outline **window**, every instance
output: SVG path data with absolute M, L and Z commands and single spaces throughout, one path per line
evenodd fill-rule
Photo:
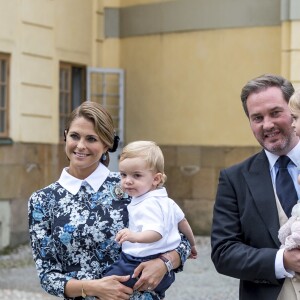
M 112 116 L 115 127 L 116 134 L 120 137 L 122 144 L 124 137 L 123 138 L 124 126 L 124 75 L 124 70 L 120 69 L 106 68 L 101 68 L 87 67 L 87 98 L 92 101 L 98 102 L 105 108 L 106 108 L 111 115 Z
M 60 73 L 59 80 L 60 78 L 59 91 L 60 92 L 59 99 L 59 135 L 61 142 L 64 137 L 64 132 L 65 126 L 69 116 L 73 109 L 80 105 L 85 99 L 85 92 L 86 68 L 83 66 L 78 66 L 66 63 L 60 63 Z
M 125 75 L 124 70 L 120 69 L 110 68 L 101 68 L 87 67 L 87 99 L 93 101 L 100 103 L 104 107 L 106 108 L 111 115 L 113 119 L 116 134 L 120 137 L 119 147 L 116 152 L 110 154 L 110 162 L 109 167 L 111 171 L 118 171 L 119 157 L 121 150 L 123 146 L 124 136 L 124 79 Z
M 8 94 L 9 86 L 9 55 L 1 54 L 0 52 L 0 137 L 8 137 L 8 118 L 9 110 L 8 112 L 9 104 L 9 92 Z

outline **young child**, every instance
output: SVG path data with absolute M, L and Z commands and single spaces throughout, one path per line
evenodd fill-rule
M 297 136 L 300 136 L 300 89 L 296 91 L 295 91 L 293 95 L 291 97 L 289 101 L 289 108 L 291 112 L 293 120 L 292 125 L 292 126 L 294 129 Z
M 300 89 L 298 90 L 296 90 L 289 100 L 289 109 L 290 109 L 293 120 L 292 125 L 290 125 L 294 128 L 296 135 L 300 137 Z M 300 174 L 298 177 L 298 182 L 300 185 Z M 299 166 L 298 167 L 299 169 Z
M 164 158 L 161 150 L 154 142 L 148 141 L 137 141 L 129 144 L 124 148 L 120 158 L 119 166 L 121 178 L 121 184 L 123 191 L 132 197 L 131 203 L 128 205 L 129 221 L 129 228 L 122 229 L 117 234 L 116 241 L 122 244 L 122 252 L 120 260 L 111 266 L 105 276 L 112 275 L 133 274 L 134 270 L 141 262 L 158 257 L 160 257 L 166 264 L 168 272 L 160 283 L 154 290 L 162 300 L 165 296 L 165 292 L 175 280 L 174 272 L 171 263 L 166 257 L 160 254 L 165 253 L 176 248 L 181 240 L 179 231 L 184 234 L 191 244 L 191 254 L 189 258 L 195 259 L 197 255 L 194 236 L 191 228 L 184 216 L 183 212 L 175 202 L 169 198 L 166 190 L 163 186 L 167 178 L 164 172 Z M 124 283 L 132 288 L 135 283 L 136 279 L 132 278 Z
M 291 217 L 280 227 L 278 235 L 279 239 L 281 243 L 281 248 L 288 249 L 286 250 L 291 250 L 300 246 L 300 203 L 298 199 L 298 203 L 294 205 L 292 210 Z M 288 104 L 290 109 L 293 121 L 291 126 L 293 127 L 297 136 L 300 136 L 300 89 L 296 91 L 291 97 Z M 298 182 L 300 185 L 300 175 L 298 175 Z M 299 165 L 298 168 L 299 170 Z

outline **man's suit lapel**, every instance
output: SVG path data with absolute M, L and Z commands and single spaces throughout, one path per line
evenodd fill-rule
M 250 167 L 249 170 L 244 172 L 245 179 L 251 192 L 253 199 L 258 210 L 261 216 L 275 243 L 280 246 L 278 238 L 279 222 L 278 212 L 277 210 L 272 181 L 270 174 L 269 168 L 269 164 L 268 160 L 264 151 L 263 151 L 257 155 Z

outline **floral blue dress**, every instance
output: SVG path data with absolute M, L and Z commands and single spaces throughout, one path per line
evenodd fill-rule
M 67 282 L 72 278 L 81 280 L 101 278 L 107 268 L 120 257 L 121 247 L 114 239 L 117 232 L 121 229 L 128 226 L 128 214 L 126 208 L 130 201 L 129 197 L 121 191 L 119 184 L 120 180 L 119 173 L 110 172 L 96 192 L 86 182 L 75 195 L 70 192 L 57 181 L 42 189 L 33 193 L 29 200 L 28 208 L 29 212 L 29 229 L 33 255 L 41 285 L 46 292 L 65 299 L 69 299 L 64 294 L 64 289 Z M 181 243 L 176 250 L 179 254 L 184 264 L 189 254 L 190 246 L 187 240 L 183 238 Z M 134 292 L 130 299 L 139 300 L 145 299 L 159 300 L 158 296 L 149 292 Z M 182 270 L 181 266 L 178 271 Z

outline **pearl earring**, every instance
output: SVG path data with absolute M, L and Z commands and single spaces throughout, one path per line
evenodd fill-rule
M 105 153 L 103 153 L 101 157 L 102 162 L 103 161 L 106 161 L 107 157 Z

